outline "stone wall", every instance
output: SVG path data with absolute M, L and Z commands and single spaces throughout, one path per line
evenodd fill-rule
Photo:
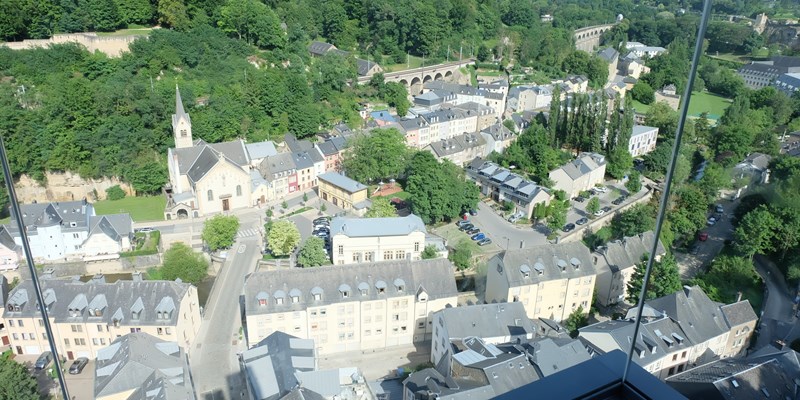
M 147 37 L 140 35 L 114 36 L 99 36 L 95 33 L 91 32 L 84 33 L 58 34 L 48 39 L 30 39 L 19 42 L 9 42 L 1 44 L 14 50 L 29 49 L 39 47 L 45 47 L 51 44 L 57 44 L 74 42 L 83 45 L 90 52 L 99 51 L 104 53 L 110 57 L 118 57 L 129 49 L 129 44 L 138 38 Z
M 92 179 L 82 178 L 79 174 L 68 172 L 46 172 L 47 187 L 42 186 L 27 175 L 22 175 L 15 184 L 19 201 L 23 203 L 56 201 L 76 201 L 85 198 L 92 200 L 102 200 L 106 198 L 105 190 L 118 184 L 128 195 L 135 195 L 135 191 L 127 184 L 114 177 L 109 177 L 98 179 Z

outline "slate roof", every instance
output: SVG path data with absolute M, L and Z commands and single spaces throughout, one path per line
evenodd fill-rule
M 650 253 L 655 236 L 653 231 L 648 231 L 638 235 L 610 242 L 605 246 L 596 250 L 595 254 L 599 256 L 598 259 L 606 264 L 613 273 L 622 270 L 632 267 L 640 263 L 644 257 Z M 659 239 L 656 256 L 660 256 L 666 253 L 666 249 Z
M 540 379 L 546 377 L 581 363 L 590 359 L 591 357 L 588 351 L 581 341 L 573 339 L 538 338 L 528 344 L 531 346 L 530 357 L 530 361 L 535 367 Z
M 445 139 L 431 143 L 430 146 L 436 156 L 439 158 L 463 152 L 476 147 L 481 147 L 486 145 L 486 142 L 482 135 L 474 133 L 463 133 L 465 134 L 458 135 L 449 139 Z
M 145 333 L 130 333 L 117 339 L 108 346 L 98 351 L 95 368 L 94 392 L 95 398 L 122 394 L 131 391 L 123 398 L 134 400 L 191 400 L 196 399 L 186 353 L 174 342 L 166 342 Z
M 96 233 L 101 232 L 113 240 L 118 242 L 123 237 L 128 236 L 128 237 L 132 236 L 134 232 L 133 227 L 133 222 L 129 214 L 109 214 L 111 215 L 94 216 L 90 217 L 90 224 L 92 227 L 89 233 L 89 237 Z
M 157 307 L 166 298 L 170 298 L 178 310 L 182 300 L 192 284 L 169 281 L 125 281 L 121 280 L 111 283 L 92 281 L 86 283 L 78 281 L 67 280 L 41 279 L 40 284 L 45 297 L 53 299 L 53 303 L 47 304 L 49 316 L 59 323 L 79 323 L 114 324 L 115 314 L 122 317 L 119 321 L 120 326 L 177 326 L 179 312 L 173 312 L 158 319 Z M 9 302 L 20 307 L 20 311 L 9 311 L 7 307 L 3 312 L 4 318 L 19 317 L 27 317 L 31 318 L 41 315 L 37 309 L 32 281 L 24 280 L 9 293 Z M 108 306 L 101 310 L 101 316 L 90 315 L 88 307 L 78 310 L 78 315 L 72 316 L 73 312 L 68 309 L 77 299 L 84 298 L 89 305 L 98 296 L 103 296 Z M 132 311 L 141 308 L 138 320 L 133 320 Z
M 185 112 L 180 93 L 179 89 L 176 83 L 176 106 L 175 108 L 176 112 L 172 116 L 172 126 L 174 130 L 181 118 L 185 119 L 191 125 L 191 120 L 189 114 Z
M 292 153 L 292 157 L 295 165 L 298 170 L 308 169 L 314 167 L 314 160 L 311 156 L 309 152 L 305 151 L 300 152 L 296 152 Z
M 414 261 L 402 260 L 340 265 L 324 266 L 309 269 L 297 268 L 284 271 L 280 274 L 268 272 L 256 272 L 249 275 L 245 283 L 245 308 L 247 315 L 267 314 L 276 312 L 299 311 L 311 307 L 349 302 L 414 295 L 423 290 L 427 293 L 429 299 L 445 298 L 457 295 L 452 265 L 446 258 Z M 298 303 L 292 303 L 291 298 L 285 297 L 293 291 L 299 296 Z M 283 296 L 283 304 L 277 304 L 276 298 Z M 259 299 L 266 299 L 266 305 L 259 305 Z M 367 295 L 363 295 L 359 287 L 366 288 Z M 321 294 L 320 300 L 315 300 L 314 294 Z M 348 291 L 348 297 L 343 297 L 342 290 Z M 382 292 L 377 288 L 384 288 Z
M 421 218 L 413 214 L 404 217 L 366 218 L 335 217 L 331 222 L 331 227 L 330 231 L 331 237 L 341 234 L 350 237 L 398 236 L 404 236 L 414 232 L 420 232 L 427 233 L 426 227 Z
M 521 354 L 505 353 L 472 365 L 467 368 L 480 368 L 484 373 L 495 394 L 500 395 L 539 379 L 535 370 L 528 361 L 526 356 Z
M 634 125 L 632 129 L 631 138 L 648 133 L 654 130 L 658 131 L 658 127 L 653 127 L 641 125 Z
M 761 153 L 755 152 L 750 154 L 747 158 L 737 165 L 737 167 L 741 166 L 745 166 L 759 171 L 763 171 L 767 169 L 772 158 L 771 156 Z
M 498 271 L 507 281 L 510 287 L 535 284 L 535 283 L 561 279 L 571 279 L 595 275 L 596 273 L 589 250 L 583 243 L 579 242 L 568 243 L 550 244 L 534 246 L 519 250 L 508 250 L 497 255 L 493 258 L 496 262 L 489 265 L 497 265 Z
M 12 251 L 16 250 L 17 246 L 7 227 L 5 226 L 0 226 L 0 244 Z
M 324 181 L 340 188 L 352 194 L 359 191 L 368 189 L 366 188 L 368 187 L 360 183 L 336 172 L 327 172 L 318 176 L 318 179 Z
M 434 313 L 434 319 L 442 318 L 450 339 L 462 339 L 470 337 L 489 338 L 508 336 L 512 337 L 523 336 L 534 336 L 536 328 L 527 316 L 523 304 L 518 302 L 510 303 L 488 304 L 446 308 Z
M 662 315 L 655 318 L 643 319 L 637 339 L 633 361 L 640 365 L 644 366 L 663 358 L 668 354 L 678 351 L 687 350 L 696 343 L 690 339 L 686 340 L 686 334 L 677 323 L 671 319 Z M 617 348 L 625 352 L 629 351 L 636 321 L 630 319 L 624 320 L 609 320 L 584 327 L 579 329 L 581 337 L 585 337 L 591 343 L 595 333 L 607 334 L 614 341 Z
M 311 54 L 319 56 L 326 54 L 329 51 L 337 48 L 333 45 L 325 42 L 312 41 L 308 48 Z
M 276 155 L 265 159 L 259 164 L 259 169 L 262 175 L 268 180 L 276 178 L 284 173 L 293 173 L 297 168 L 294 162 L 294 156 L 290 153 L 280 153 Z
M 733 359 L 729 358 L 715 361 L 683 372 L 667 378 L 666 383 L 688 397 L 693 398 L 736 400 L 774 398 L 785 400 L 798 398 L 796 391 L 797 376 L 786 372 L 776 358 L 756 363 L 746 359 Z
M 375 65 L 379 67 L 378 63 L 368 60 L 364 60 L 356 57 L 356 61 L 357 73 L 361 76 L 365 76 L 369 74 L 370 69 L 375 68 Z
M 243 141 L 239 140 L 212 144 L 208 144 L 201 140 L 196 140 L 194 147 L 180 148 L 174 148 L 170 149 L 171 155 L 177 156 L 179 175 L 187 174 L 191 181 L 196 182 L 204 176 L 222 157 L 237 167 L 242 167 L 249 164 L 250 158 L 247 150 Z
M 461 378 L 456 379 L 444 376 L 433 368 L 429 368 L 413 373 L 403 381 L 404 388 L 412 393 L 420 393 L 424 395 L 431 393 L 436 394 L 436 398 L 443 400 L 468 399 L 473 400 L 486 400 L 494 398 L 497 394 L 493 390 L 492 386 Z
M 566 173 L 568 177 L 574 181 L 598 168 L 605 163 L 604 158 L 602 155 L 591 153 L 584 153 L 576 159 L 559 168 Z M 600 162 L 597 160 L 603 160 Z
M 736 303 L 720 306 L 720 309 L 728 325 L 732 327 L 748 323 L 754 321 L 758 318 L 748 301 L 741 301 Z
M 254 143 L 249 143 L 245 145 L 246 149 L 249 159 L 253 160 L 258 159 L 262 159 L 267 157 L 277 155 L 277 150 L 273 142 L 271 141 L 266 141 L 262 142 Z
M 319 150 L 323 155 L 328 156 L 334 155 L 339 153 L 346 148 L 347 141 L 345 138 L 340 136 L 336 136 L 328 139 L 318 145 Z
M 316 370 L 316 362 L 314 352 L 314 341 L 309 339 L 301 339 L 278 331 L 271 334 L 250 349 L 242 352 L 242 363 L 243 373 L 247 375 L 248 383 L 256 399 L 276 399 L 289 393 L 301 383 L 295 374 L 299 372 Z
M 515 135 L 501 123 L 497 123 L 485 128 L 480 132 L 491 136 L 494 140 L 499 141 L 507 140 L 513 137 Z
M 467 166 L 466 173 L 471 179 L 483 182 L 499 188 L 507 195 L 529 203 L 541 193 L 545 193 L 549 198 L 550 194 L 546 190 L 534 182 L 523 178 L 516 174 L 489 161 L 485 161 L 478 156 Z

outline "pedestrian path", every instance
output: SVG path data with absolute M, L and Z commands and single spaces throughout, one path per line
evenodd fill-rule
M 242 238 L 250 237 L 259 235 L 260 232 L 258 228 L 253 228 L 249 229 L 243 230 L 237 232 L 237 239 Z

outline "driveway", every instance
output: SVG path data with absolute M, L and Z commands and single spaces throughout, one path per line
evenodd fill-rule
M 76 400 L 90 400 L 94 399 L 94 384 L 95 362 L 94 360 L 90 360 L 81 373 L 76 375 L 66 373 L 66 382 L 70 396 Z M 64 368 L 68 368 L 72 365 L 72 361 L 68 361 Z
M 697 246 L 697 254 L 677 252 L 675 254 L 681 276 L 685 280 L 690 279 L 699 273 L 705 271 L 706 268 L 722 249 L 726 240 L 732 240 L 734 232 L 733 225 L 731 219 L 733 212 L 738 205 L 738 200 L 733 201 L 720 199 L 716 204 L 722 204 L 725 211 L 721 219 L 712 226 L 707 226 L 701 231 L 708 233 L 708 238 L 704 243 L 694 238 Z M 705 217 L 712 215 L 710 212 Z
M 571 236 L 583 237 L 583 231 L 591 226 L 593 231 L 599 230 L 599 226 L 593 226 L 593 222 L 599 218 L 589 214 L 586 210 L 589 200 L 593 197 L 597 197 L 599 200 L 600 208 L 609 207 L 612 209 L 604 214 L 604 216 L 617 212 L 620 208 L 625 207 L 643 196 L 647 193 L 647 181 L 643 181 L 641 190 L 633 195 L 629 194 L 623 183 L 609 182 L 605 182 L 604 185 L 607 189 L 607 193 L 600 193 L 594 195 L 582 202 L 571 200 L 571 207 L 568 211 L 567 216 L 567 223 L 571 223 L 575 224 L 580 218 L 588 218 L 588 223 L 580 226 L 576 224 L 576 228 L 572 231 L 567 233 L 560 232 L 560 237 Z M 622 195 L 627 196 L 627 200 L 619 205 L 614 205 L 612 202 Z M 602 226 L 608 222 L 602 222 L 594 225 Z
M 510 223 L 497 214 L 494 210 L 484 202 L 479 202 L 477 215 L 469 217 L 470 221 L 489 237 L 500 249 L 518 249 L 536 245 L 547 244 L 546 236 L 540 232 L 534 230 L 529 226 L 515 225 Z

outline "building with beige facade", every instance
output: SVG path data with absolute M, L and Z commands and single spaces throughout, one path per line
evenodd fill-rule
M 636 266 L 640 264 L 649 254 L 656 239 L 653 231 L 648 231 L 641 234 L 608 243 L 591 253 L 597 274 L 595 287 L 596 299 L 599 304 L 607 306 L 623 302 L 627 299 L 627 286 Z M 659 239 L 654 259 L 658 262 L 667 251 Z
M 403 217 L 373 218 L 365 219 L 359 218 L 339 217 L 332 219 L 330 232 L 332 243 L 332 262 L 337 265 L 361 262 L 366 262 L 400 260 L 419 260 L 426 245 L 427 230 L 422 220 L 413 214 Z
M 557 169 L 550 171 L 549 177 L 553 184 L 553 189 L 558 190 L 563 190 L 569 198 L 577 197 L 580 192 L 588 190 L 592 188 L 596 185 L 604 182 L 606 163 L 604 155 L 596 153 L 583 153 L 576 159 Z
M 484 157 L 488 154 L 486 141 L 482 135 L 477 133 L 465 133 L 449 139 L 433 142 L 424 149 L 429 151 L 440 161 L 446 159 L 461 167 L 462 167 L 477 157 Z
M 581 242 L 540 245 L 520 250 L 511 250 L 500 253 L 489 260 L 488 265 L 485 299 L 489 303 L 506 302 L 519 302 L 523 304 L 529 318 L 546 318 L 561 322 L 580 306 L 588 314 L 591 305 L 596 275 L 589 249 Z
M 193 285 L 169 281 L 119 281 L 108 284 L 101 275 L 88 282 L 50 279 L 43 276 L 40 282 L 59 353 L 71 360 L 80 357 L 96 358 L 99 350 L 109 345 L 116 339 L 128 333 L 143 332 L 163 340 L 177 343 L 185 348 L 189 348 L 198 333 L 201 321 L 197 291 Z M 9 294 L 3 314 L 10 339 L 10 346 L 15 354 L 39 354 L 49 349 L 41 314 L 38 310 L 32 281 L 26 280 L 17 285 Z
M 466 176 L 478 185 L 482 194 L 498 202 L 508 201 L 514 204 L 516 211 L 522 213 L 525 218 L 530 218 L 536 205 L 540 204 L 547 205 L 553 196 L 543 187 L 515 173 L 492 162 L 480 158 L 476 158 L 466 166 Z
M 249 346 L 253 346 L 274 332 L 279 331 L 301 338 L 315 340 L 317 354 L 322 355 L 350 351 L 368 351 L 428 340 L 432 337 L 432 321 L 434 312 L 457 305 L 457 290 L 453 273 L 454 266 L 447 259 L 438 259 L 414 261 L 406 260 L 325 266 L 307 269 L 291 269 L 276 273 L 267 271 L 250 274 L 245 281 L 245 297 L 246 335 Z
M 629 148 L 629 153 L 634 157 L 640 157 L 655 150 L 659 130 L 657 127 L 653 127 L 640 125 L 634 125 L 632 131 L 628 146 Z
M 319 196 L 322 200 L 331 202 L 333 204 L 346 210 L 352 210 L 356 204 L 361 204 L 367 200 L 368 188 L 361 183 L 335 172 L 327 172 L 318 176 L 319 184 Z
M 741 356 L 748 346 L 758 319 L 749 301 L 745 300 L 726 305 L 712 301 L 698 286 L 686 287 L 673 294 L 645 302 L 639 333 L 635 340 L 633 361 L 661 380 L 687 369 L 722 358 Z M 602 352 L 617 350 L 629 351 L 635 325 L 636 308 L 631 308 L 624 320 L 610 320 L 591 325 L 580 329 L 579 335 L 592 347 Z

